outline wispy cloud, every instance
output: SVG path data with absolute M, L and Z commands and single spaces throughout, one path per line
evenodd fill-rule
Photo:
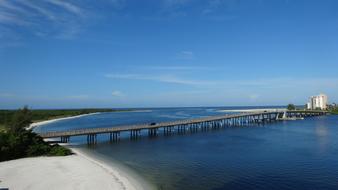
M 326 89 L 338 88 L 338 78 L 305 78 L 283 77 L 265 78 L 241 79 L 209 79 L 203 80 L 198 76 L 188 78 L 180 76 L 173 74 L 152 74 L 147 73 L 143 74 L 106 74 L 105 77 L 113 79 L 138 80 L 150 81 L 166 83 L 178 84 L 183 85 L 187 85 L 204 88 L 215 89 L 244 89 L 268 90 L 279 89 L 295 89 L 301 86 L 304 88 L 309 88 L 317 90 Z M 259 98 L 257 94 L 253 94 L 250 98 L 251 99 Z
M 6 0 L 0 0 L 0 9 L 2 10 L 6 9 L 16 11 L 22 13 L 26 13 L 28 12 L 24 9 L 20 7 L 13 4 L 13 1 L 12 3 Z
M 208 5 L 202 10 L 202 14 L 206 14 L 204 15 L 212 13 L 222 5 L 222 0 L 210 0 L 209 2 L 208 0 Z
M 68 2 L 64 2 L 59 0 L 48 0 L 49 3 L 56 5 L 74 14 L 79 16 L 83 16 L 84 14 L 83 10 L 77 6 L 74 5 Z
M 240 7 L 240 0 L 162 0 L 162 6 L 161 15 L 167 18 L 178 18 L 188 16 L 192 16 L 196 18 L 207 19 L 207 20 L 218 21 L 232 20 L 238 18 L 232 14 Z
M 191 80 L 178 77 L 174 75 L 151 75 L 133 74 L 106 74 L 105 76 L 106 78 L 117 79 L 139 80 L 143 80 L 154 81 L 158 82 L 169 83 L 185 85 L 209 85 L 213 84 L 209 81 L 197 80 Z
M 163 6 L 167 8 L 175 8 L 180 7 L 186 5 L 192 1 L 190 0 L 163 0 Z
M 110 0 L 109 2 L 115 7 L 113 8 L 120 9 L 121 9 L 126 6 L 126 0 Z
M 235 16 L 234 14 L 234 10 L 239 7 L 239 0 L 209 0 L 211 1 L 207 1 L 207 4 L 203 7 L 201 12 L 202 18 L 209 20 L 216 21 L 224 21 L 233 20 L 237 18 L 236 14 Z
M 112 91 L 111 95 L 115 97 L 121 97 L 125 95 L 120 91 L 116 90 L 115 90 L 113 91 Z
M 251 101 L 255 101 L 261 96 L 259 94 L 251 94 L 250 93 L 249 98 Z
M 40 37 L 59 37 L 70 38 L 76 35 L 80 31 L 88 12 L 72 1 L 54 0 L 36 0 L 32 1 L 28 0 L 22 1 L 16 1 L 0 0 L 0 27 L 6 28 L 10 32 L 18 35 L 16 27 L 20 28 L 20 30 L 25 30 Z M 5 31 L 0 31 L 4 35 Z M 6 42 L 3 38 L 2 43 Z
M 26 26 L 30 25 L 30 23 L 23 20 L 22 20 L 13 14 L 11 13 L 3 12 L 1 13 L 0 14 L 0 24 L 11 25 Z
M 202 66 L 178 66 L 172 65 L 174 66 L 151 66 L 147 67 L 148 69 L 157 70 L 162 70 L 166 71 L 168 70 L 185 71 L 194 71 L 205 70 L 209 70 L 213 68 Z
M 0 97 L 5 98 L 10 98 L 15 97 L 15 95 L 11 93 L 6 93 L 2 92 L 1 94 L 0 92 Z
M 67 99 L 76 100 L 86 100 L 90 98 L 89 95 L 84 94 L 80 95 L 82 94 L 78 95 L 73 95 L 66 97 Z
M 195 58 L 193 57 L 195 57 L 193 52 L 191 51 L 182 51 L 178 53 L 177 52 L 176 58 L 178 59 L 187 60 L 191 60 Z
M 209 0 L 206 5 L 204 9 L 202 10 L 202 14 L 210 14 L 214 13 L 218 11 L 223 11 L 223 12 L 235 10 L 234 9 L 239 6 L 240 2 L 240 0 Z
M 28 16 L 28 18 L 21 18 L 28 20 L 30 16 L 31 17 L 34 16 L 39 17 L 37 16 L 42 16 L 50 20 L 54 20 L 53 21 L 57 20 L 57 18 L 55 14 L 47 8 L 45 3 L 36 3 L 36 4 L 30 1 L 21 1 L 19 5 L 16 6 L 22 5 L 21 6 L 26 8 L 26 12 L 23 14 L 26 16 Z M 37 0 L 36 2 L 38 2 Z M 36 24 L 36 21 L 35 22 Z

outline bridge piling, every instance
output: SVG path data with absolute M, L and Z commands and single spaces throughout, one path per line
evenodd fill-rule
M 87 143 L 88 145 L 92 145 L 97 144 L 97 134 L 88 134 L 87 137 Z

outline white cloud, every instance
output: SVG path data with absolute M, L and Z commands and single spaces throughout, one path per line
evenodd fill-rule
M 121 97 L 125 95 L 120 91 L 116 90 L 115 90 L 113 91 L 112 91 L 111 95 L 115 97 Z

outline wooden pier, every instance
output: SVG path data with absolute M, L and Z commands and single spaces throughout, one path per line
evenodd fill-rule
M 160 131 L 165 135 L 169 135 L 174 133 L 179 134 L 183 134 L 188 132 L 193 133 L 199 131 L 205 131 L 222 128 L 228 126 L 242 126 L 252 124 L 259 124 L 263 123 L 276 122 L 286 114 L 289 117 L 307 117 L 324 115 L 328 113 L 324 111 L 295 111 L 286 111 L 252 112 L 236 114 L 216 116 L 207 117 L 192 119 L 158 123 L 152 125 L 150 124 L 129 125 L 104 128 L 92 128 L 63 131 L 40 133 L 39 135 L 44 138 L 60 138 L 63 143 L 69 142 L 71 136 L 87 136 L 87 144 L 97 144 L 97 134 L 109 134 L 109 138 L 110 142 L 115 142 L 120 140 L 120 132 L 129 132 L 131 141 L 137 139 L 142 135 L 141 131 L 147 131 L 149 137 L 154 137 L 159 135 Z

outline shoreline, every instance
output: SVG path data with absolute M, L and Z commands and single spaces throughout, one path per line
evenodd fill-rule
M 71 119 L 78 118 L 86 116 L 98 114 L 103 112 L 95 112 L 93 113 L 83 114 L 74 116 L 70 116 L 62 117 L 54 119 L 44 120 L 45 121 L 34 122 L 28 127 L 25 129 L 29 130 L 39 126 L 48 124 L 59 121 Z
M 225 110 L 219 110 L 216 112 L 255 112 L 270 111 L 284 111 L 288 109 L 284 108 L 265 108 L 267 109 L 261 108 L 257 108 L 259 109 L 241 109 L 233 110 L 235 109 Z
M 91 162 L 97 166 L 103 169 L 111 175 L 122 184 L 123 188 L 123 189 L 132 190 L 150 190 L 153 188 L 150 185 L 136 176 L 134 175 L 138 175 L 135 173 L 130 173 L 132 172 L 126 169 L 128 168 L 123 168 L 126 166 L 121 165 L 121 167 L 118 166 L 118 163 L 114 162 L 110 164 L 102 158 L 89 154 L 82 150 L 81 149 L 72 147 L 73 148 L 70 148 L 75 154 L 84 158 Z
M 86 116 L 94 115 L 102 113 L 111 113 L 109 112 L 93 112 L 95 113 L 82 114 L 74 116 L 68 116 L 52 119 L 50 119 L 42 121 L 35 122 L 31 123 L 29 127 L 25 128 L 28 130 L 33 129 L 40 126 L 48 124 L 59 121 L 70 119 L 78 118 Z M 134 110 L 130 111 L 117 111 L 114 113 L 123 112 L 152 112 L 152 110 Z
M 0 187 L 6 187 L 10 189 L 16 189 L 39 190 L 54 188 L 51 189 L 94 189 L 139 190 L 150 189 L 144 187 L 147 186 L 139 180 L 133 178 L 133 176 L 126 171 L 121 170 L 121 168 L 114 167 L 98 159 L 96 159 L 88 155 L 76 148 L 71 148 L 74 154 L 69 156 L 51 157 L 32 157 L 0 162 Z
M 106 170 L 110 170 L 114 173 L 117 173 L 116 177 L 117 176 L 118 176 L 125 180 L 124 182 L 129 185 L 126 186 L 128 187 L 132 187 L 130 186 L 137 187 L 134 189 L 139 190 L 155 190 L 156 188 L 136 172 L 127 166 L 123 164 L 116 160 L 106 157 L 105 155 L 94 153 L 88 149 L 84 149 L 76 147 L 69 148 L 75 151 L 74 152 L 74 153 L 79 154 L 86 158 L 87 159 L 92 161 L 98 165 L 98 166 L 108 169 Z M 125 189 L 129 189 L 131 188 L 127 188 Z

